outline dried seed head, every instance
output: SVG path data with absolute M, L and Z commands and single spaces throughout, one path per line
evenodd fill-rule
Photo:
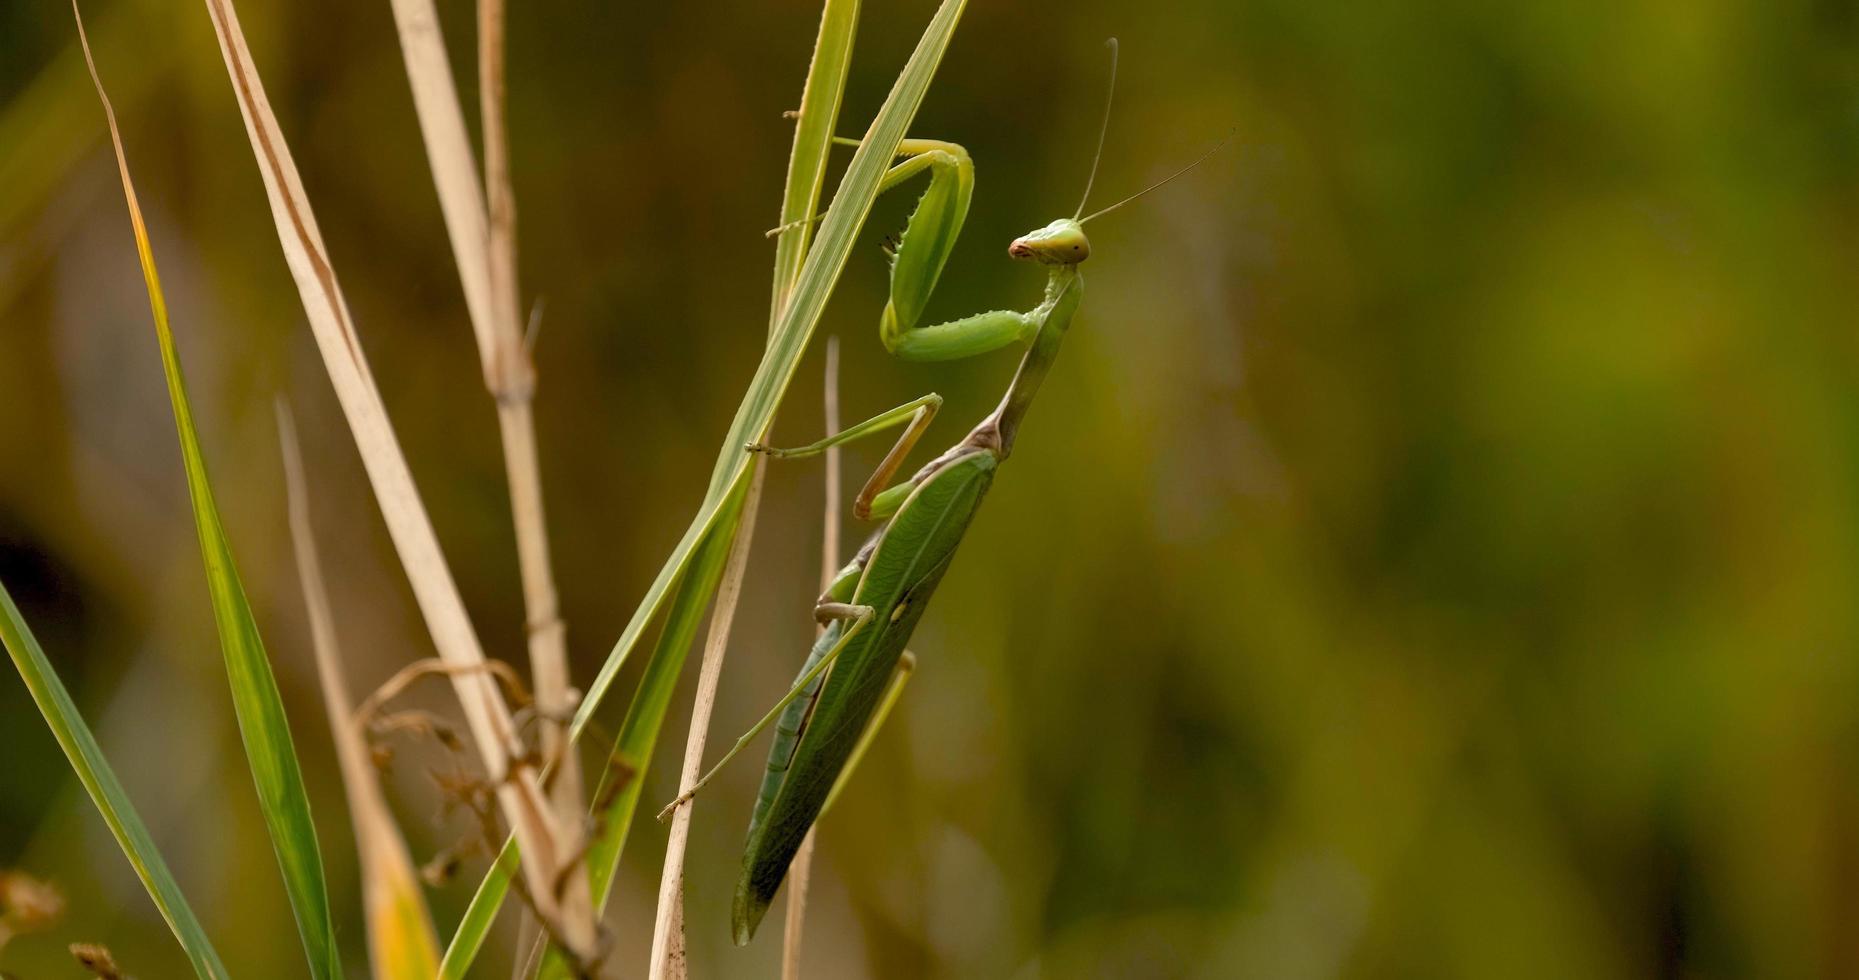
M 67 949 L 78 962 L 100 980 L 125 980 L 124 976 L 107 947 L 100 944 L 84 943 L 73 943 Z
M 456 810 L 461 808 L 476 813 L 488 807 L 492 790 L 485 780 L 473 773 L 462 770 L 442 771 L 437 769 L 428 771 L 441 797 L 441 819 L 449 816 Z
M 439 888 L 449 883 L 456 875 L 462 864 L 462 857 L 456 850 L 448 849 L 436 854 L 420 868 L 421 877 L 430 887 Z
M 378 740 L 399 733 L 407 733 L 417 737 L 431 738 L 449 751 L 456 753 L 463 751 L 464 744 L 455 727 L 444 719 L 430 712 L 417 709 L 408 710 L 382 715 L 372 720 L 368 726 L 369 735 Z

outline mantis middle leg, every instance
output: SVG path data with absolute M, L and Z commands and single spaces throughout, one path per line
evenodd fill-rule
M 748 451 L 762 453 L 775 458 L 804 458 L 820 454 L 829 448 L 906 423 L 905 430 L 854 499 L 853 513 L 862 520 L 888 516 L 904 498 L 893 492 L 899 487 L 884 489 L 927 428 L 942 403 L 941 395 L 929 393 L 806 446 L 789 449 L 780 449 L 756 442 L 745 447 Z

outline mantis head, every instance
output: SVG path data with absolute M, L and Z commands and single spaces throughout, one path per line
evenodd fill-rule
M 1016 259 L 1028 259 L 1047 265 L 1077 265 L 1090 256 L 1090 245 L 1080 222 L 1074 218 L 1062 218 L 1015 239 L 1009 246 L 1009 256 Z

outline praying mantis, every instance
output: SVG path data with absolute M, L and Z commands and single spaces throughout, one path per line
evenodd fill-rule
M 1111 108 L 1109 97 L 1084 198 L 1072 217 L 1057 219 L 1012 241 L 1009 257 L 1042 265 L 1048 274 L 1043 300 L 1030 311 L 997 310 L 931 326 L 917 325 L 968 214 L 974 183 L 973 163 L 963 146 L 938 140 L 906 139 L 880 186 L 881 194 L 927 172 L 930 180 L 899 241 L 885 249 L 891 260 L 890 295 L 880 321 L 880 339 L 889 352 L 908 361 L 943 361 L 977 356 L 1019 343 L 1027 348 L 1000 404 L 961 440 L 902 482 L 887 487 L 942 405 L 940 395 L 929 393 L 807 446 L 785 450 L 754 442 L 745 449 L 779 459 L 805 459 L 852 440 L 903 426 L 903 432 L 854 499 L 854 517 L 883 522 L 815 603 L 815 618 L 824 626 L 791 690 L 694 785 L 665 808 L 661 820 L 685 802 L 771 723 L 777 729 L 752 817 L 733 909 L 733 935 L 738 946 L 749 942 L 784 878 L 795 853 L 896 696 L 913 660 L 904 650 L 977 512 L 1064 340 L 1084 293 L 1080 266 L 1092 253 L 1083 226 L 1190 171 L 1225 144 L 1145 190 L 1088 216 L 1083 216 L 1100 161 Z M 1115 81 L 1117 44 L 1111 38 L 1111 90 Z

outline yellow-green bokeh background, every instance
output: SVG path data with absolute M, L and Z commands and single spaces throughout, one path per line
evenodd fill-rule
M 1123 38 L 1123 81 L 1099 186 L 1104 197 L 1135 189 L 1234 130 L 1231 149 L 1145 205 L 1094 225 L 1089 294 L 1061 363 L 915 642 L 922 666 L 901 712 L 823 833 L 806 962 L 821 977 L 1859 977 L 1859 8 L 1840 0 L 1349 4 L 1292 0 L 973 2 L 916 129 L 967 144 L 979 165 L 975 210 L 931 316 L 1034 302 L 1039 276 L 1003 257 L 1008 238 L 1071 210 L 1090 160 L 1108 34 Z M 772 221 L 817 7 L 805 0 L 723 0 L 717 4 L 513 4 L 510 90 L 525 297 L 542 300 L 538 410 L 552 530 L 578 678 L 590 677 L 691 512 L 764 333 Z M 238 976 L 300 976 L 301 954 L 237 744 L 141 283 L 98 109 L 58 1 L 0 4 L 0 566 Z M 284 527 L 272 399 L 288 397 L 304 427 L 343 641 L 358 688 L 429 650 L 297 306 L 203 7 L 101 0 L 86 6 L 149 219 L 221 504 L 299 737 L 353 972 L 365 968 L 355 870 Z M 239 7 L 401 437 L 480 631 L 494 653 L 521 660 L 521 611 L 499 451 L 385 2 L 246 1 Z M 0 967 L 26 977 L 73 975 L 63 943 L 102 940 L 140 977 L 178 977 L 186 967 L 16 681 L 0 675 L 0 861 L 59 881 L 73 906 L 65 924 L 0 952 Z M 723 742 L 777 696 L 805 649 L 818 560 L 820 468 L 773 469 L 715 731 Z M 888 360 L 874 336 L 885 278 L 878 243 L 909 203 L 882 202 L 820 330 L 843 337 L 845 411 L 859 417 L 934 388 L 950 401 L 930 440 L 951 441 L 999 392 L 1013 358 L 913 367 Z M 728 945 L 727 908 L 755 765 L 715 783 L 695 815 L 687 925 L 699 976 L 773 976 L 778 928 L 743 952 Z M 849 132 L 874 109 L 933 5 L 869 0 L 848 100 Z M 643 964 L 664 830 L 637 826 L 610 915 L 624 976 Z M 412 751 L 390 786 L 420 856 L 454 839 Z M 817 348 L 776 430 L 789 443 L 819 431 Z M 689 698 L 685 680 L 645 800 L 667 799 Z M 440 5 L 459 67 L 470 66 L 470 3 Z M 433 896 L 445 930 L 469 893 L 464 881 Z M 861 475 L 882 447 L 859 446 L 846 465 Z

